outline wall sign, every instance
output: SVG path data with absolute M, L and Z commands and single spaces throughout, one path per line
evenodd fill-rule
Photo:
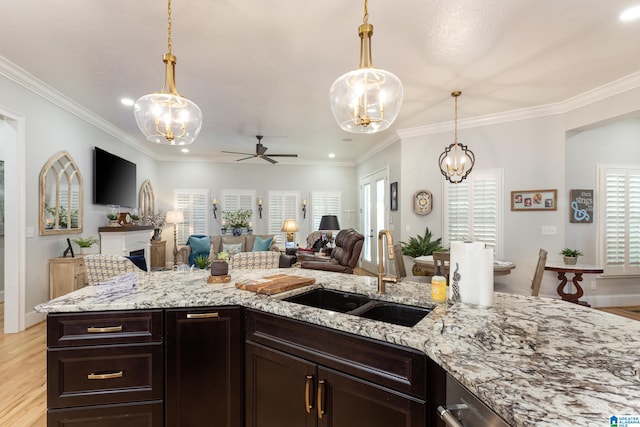
M 570 217 L 569 219 L 571 223 L 593 223 L 593 208 L 594 190 L 584 190 L 576 189 L 574 190 L 570 190 L 570 194 L 569 213 Z

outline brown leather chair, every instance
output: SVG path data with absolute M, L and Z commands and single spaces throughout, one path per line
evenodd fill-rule
M 353 229 L 346 229 L 340 231 L 337 235 L 335 241 L 335 248 L 331 251 L 331 256 L 324 260 L 317 260 L 302 261 L 301 266 L 303 268 L 345 273 L 352 274 L 354 269 L 357 265 L 364 241 L 364 236 Z

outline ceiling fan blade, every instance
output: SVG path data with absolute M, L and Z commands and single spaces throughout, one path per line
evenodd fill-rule
M 298 157 L 298 155 L 296 154 L 271 154 L 268 156 L 275 157 Z
M 269 162 L 273 164 L 279 163 L 275 160 L 270 158 L 271 157 L 264 156 L 260 156 L 260 157 Z
M 238 154 L 245 155 L 249 155 L 253 156 L 253 154 L 249 153 L 240 152 L 226 151 L 222 150 L 224 151 L 220 151 L 223 153 Z
M 235 160 L 237 161 L 241 161 L 249 159 L 256 157 L 257 157 L 256 155 L 253 155 L 239 159 Z

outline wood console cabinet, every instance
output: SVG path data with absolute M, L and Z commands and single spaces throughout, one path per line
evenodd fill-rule
M 150 269 L 160 270 L 164 270 L 166 267 L 166 240 L 151 240 L 151 257 L 150 255 L 151 262 Z
M 246 326 L 247 332 L 245 377 L 246 427 L 313 427 L 317 426 L 422 427 L 427 426 L 426 381 L 426 355 L 405 348 L 288 319 L 248 310 Z
M 119 427 L 126 426 L 163 426 L 163 347 L 162 334 L 163 314 L 161 310 L 140 310 L 138 311 L 49 314 L 47 322 L 47 399 L 48 407 L 47 418 L 48 426 L 82 426 Z
M 76 255 L 76 257 L 61 257 L 49 259 L 50 277 L 50 299 L 53 299 L 81 288 L 86 285 L 88 282 L 83 255 Z
M 243 427 L 242 394 L 242 307 L 230 308 L 210 307 L 208 308 L 178 309 L 166 309 L 166 371 L 165 375 L 166 393 L 165 405 L 166 425 L 174 427 L 189 426 L 210 426 Z

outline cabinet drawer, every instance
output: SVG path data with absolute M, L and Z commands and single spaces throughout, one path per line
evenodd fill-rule
M 161 342 L 163 333 L 163 315 L 162 310 L 135 310 L 137 311 L 114 312 L 93 312 L 81 313 L 49 314 L 47 320 L 47 341 L 48 347 L 61 347 L 112 344 L 118 344 L 152 342 Z
M 161 400 L 163 395 L 163 343 L 134 345 L 78 347 L 70 349 L 49 349 L 47 353 L 48 377 L 47 399 L 49 408 L 57 408 L 77 406 L 128 402 L 144 400 Z
M 164 425 L 163 414 L 163 406 L 162 401 L 154 402 L 130 404 L 117 404 L 92 407 L 72 408 L 53 410 L 49 410 L 47 414 L 47 426 L 52 427 L 159 427 Z
M 331 329 L 296 320 L 247 309 L 246 334 L 247 339 L 326 366 L 422 399 L 426 399 L 426 382 L 427 376 L 426 355 L 416 350 Z

